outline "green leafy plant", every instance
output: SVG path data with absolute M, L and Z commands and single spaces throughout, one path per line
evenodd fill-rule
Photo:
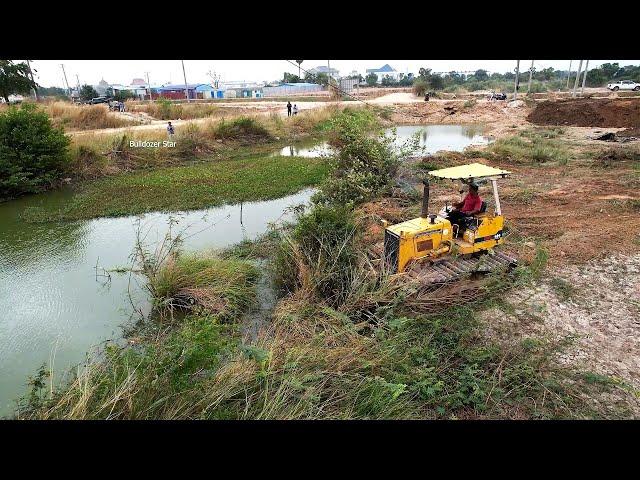
M 11 107 L 5 112 L 0 114 L 0 197 L 7 197 L 44 190 L 60 178 L 69 162 L 68 149 L 70 140 L 61 129 L 54 128 L 48 116 L 31 104 L 25 104 L 19 108 Z

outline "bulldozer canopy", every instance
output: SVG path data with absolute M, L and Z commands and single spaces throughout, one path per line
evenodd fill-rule
M 437 170 L 429 171 L 428 174 L 435 177 L 455 180 L 457 179 L 464 180 L 472 178 L 477 179 L 491 177 L 504 177 L 512 172 L 477 163 L 470 164 L 447 168 Z

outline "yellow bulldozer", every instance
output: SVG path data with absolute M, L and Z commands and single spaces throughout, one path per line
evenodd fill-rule
M 479 214 L 465 218 L 461 224 L 452 224 L 447 217 L 452 208 L 446 204 L 438 214 L 429 214 L 429 179 L 423 180 L 424 188 L 421 216 L 404 222 L 392 225 L 383 220 L 385 229 L 384 244 L 384 261 L 387 269 L 392 273 L 406 273 L 413 277 L 419 277 L 423 283 L 447 283 L 477 273 L 485 273 L 513 268 L 517 263 L 517 259 L 495 248 L 504 243 L 504 219 L 501 209 L 497 186 L 497 181 L 508 176 L 511 172 L 477 163 L 429 171 L 428 176 L 469 184 L 481 185 L 491 182 L 494 198 L 494 208 L 492 212 L 487 212 L 487 204 L 484 200 Z

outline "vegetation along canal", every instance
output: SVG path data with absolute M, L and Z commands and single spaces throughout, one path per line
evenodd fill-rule
M 0 415 L 8 415 L 14 409 L 14 400 L 27 390 L 27 378 L 45 363 L 53 371 L 54 381 L 58 380 L 56 373 L 82 362 L 88 350 L 106 340 L 121 337 L 121 327 L 134 313 L 134 306 L 145 314 L 150 305 L 138 282 L 142 279 L 131 278 L 126 269 L 130 266 L 137 233 L 146 234 L 145 243 L 149 245 L 162 241 L 172 219 L 178 223 L 172 226 L 175 232 L 185 230 L 184 250 L 201 250 L 223 248 L 247 239 L 252 239 L 267 231 L 270 223 L 287 217 L 288 208 L 308 201 L 314 190 L 306 189 L 294 194 L 273 200 L 245 203 L 179 213 L 150 213 L 143 215 L 66 222 L 26 223 L 20 217 L 31 208 L 55 209 L 70 201 L 75 193 L 63 190 L 21 198 L 0 205 Z M 469 145 L 487 143 L 479 127 L 454 125 L 397 126 L 398 141 L 402 142 L 419 132 L 420 142 L 426 154 L 441 150 L 461 151 Z M 331 153 L 326 144 L 317 142 L 286 147 L 275 154 L 303 156 Z

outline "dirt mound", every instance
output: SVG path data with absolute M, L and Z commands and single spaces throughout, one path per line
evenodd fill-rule
M 566 125 L 586 127 L 594 126 L 601 127 L 626 127 L 631 128 L 640 127 L 640 99 L 602 99 L 581 98 L 556 101 L 546 101 L 538 104 L 532 112 L 528 115 L 527 120 L 538 125 Z

